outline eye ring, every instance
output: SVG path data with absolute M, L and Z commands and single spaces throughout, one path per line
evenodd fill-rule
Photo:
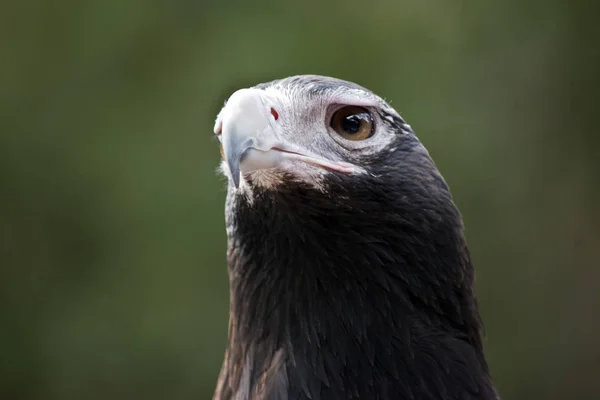
M 355 141 L 364 140 L 374 135 L 374 120 L 371 114 L 366 108 L 358 106 L 345 106 L 334 112 L 332 116 L 330 124 L 331 128 L 339 135 L 345 139 Z

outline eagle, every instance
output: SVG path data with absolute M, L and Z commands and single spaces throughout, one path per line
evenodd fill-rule
M 230 302 L 228 343 L 213 400 L 317 400 L 362 399 L 461 400 L 498 398 L 483 351 L 482 324 L 473 287 L 474 271 L 463 231 L 462 219 L 443 177 L 408 123 L 383 99 L 360 85 L 335 78 L 302 74 L 234 91 L 216 118 L 214 132 L 221 146 L 222 162 L 220 168 L 228 182 L 225 205 Z

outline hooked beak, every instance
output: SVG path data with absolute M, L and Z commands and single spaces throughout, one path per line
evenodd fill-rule
M 276 133 L 281 128 L 278 121 L 279 115 L 272 102 L 262 90 L 251 88 L 238 90 L 228 99 L 227 103 L 216 120 L 215 131 L 221 142 L 224 158 L 228 166 L 235 188 L 239 187 L 240 180 L 243 173 L 280 166 L 284 160 L 298 160 L 350 175 L 356 168 L 351 164 L 344 162 L 334 162 L 306 154 L 305 150 L 283 143 Z
M 221 140 L 224 158 L 227 163 L 235 186 L 239 188 L 240 175 L 242 171 L 242 159 L 248 158 L 251 149 L 267 153 L 279 141 L 269 120 L 271 116 L 267 114 L 267 109 L 259 89 L 241 89 L 234 93 L 229 99 L 220 116 L 222 127 Z M 261 167 L 261 157 L 252 157 L 254 160 L 243 160 L 258 162 L 252 169 L 267 168 L 271 166 L 266 157 Z

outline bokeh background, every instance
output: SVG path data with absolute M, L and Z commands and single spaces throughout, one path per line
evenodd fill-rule
M 225 181 L 216 174 L 220 154 L 212 133 L 214 118 L 227 96 L 237 88 L 293 74 L 318 73 L 355 81 L 388 99 L 401 112 L 430 151 L 451 186 L 466 223 L 468 239 L 477 271 L 477 289 L 487 330 L 486 349 L 497 388 L 505 399 L 597 399 L 600 392 L 600 195 L 600 146 L 598 120 L 600 56 L 599 5 L 568 0 L 492 1 L 469 0 L 275 1 L 108 0 L 30 1 L 5 0 L 0 5 L 0 399 L 211 399 L 226 344 L 228 300 L 223 211 Z

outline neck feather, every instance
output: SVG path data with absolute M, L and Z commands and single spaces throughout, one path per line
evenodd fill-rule
M 381 392 L 426 398 L 425 393 L 463 396 L 467 393 L 492 393 L 480 338 L 481 324 L 472 287 L 473 271 L 463 236 L 460 216 L 448 195 L 427 200 L 426 204 L 396 197 L 385 199 L 385 192 L 375 193 L 359 204 L 339 201 L 340 196 L 329 198 L 311 188 L 290 186 L 290 192 L 257 192 L 252 200 L 229 196 L 228 205 L 232 211 L 228 219 L 231 296 L 230 343 L 224 370 L 230 386 L 256 394 L 259 390 L 288 395 L 296 393 L 302 398 L 344 398 L 351 393 L 368 397 Z M 357 199 L 358 193 L 346 193 Z

